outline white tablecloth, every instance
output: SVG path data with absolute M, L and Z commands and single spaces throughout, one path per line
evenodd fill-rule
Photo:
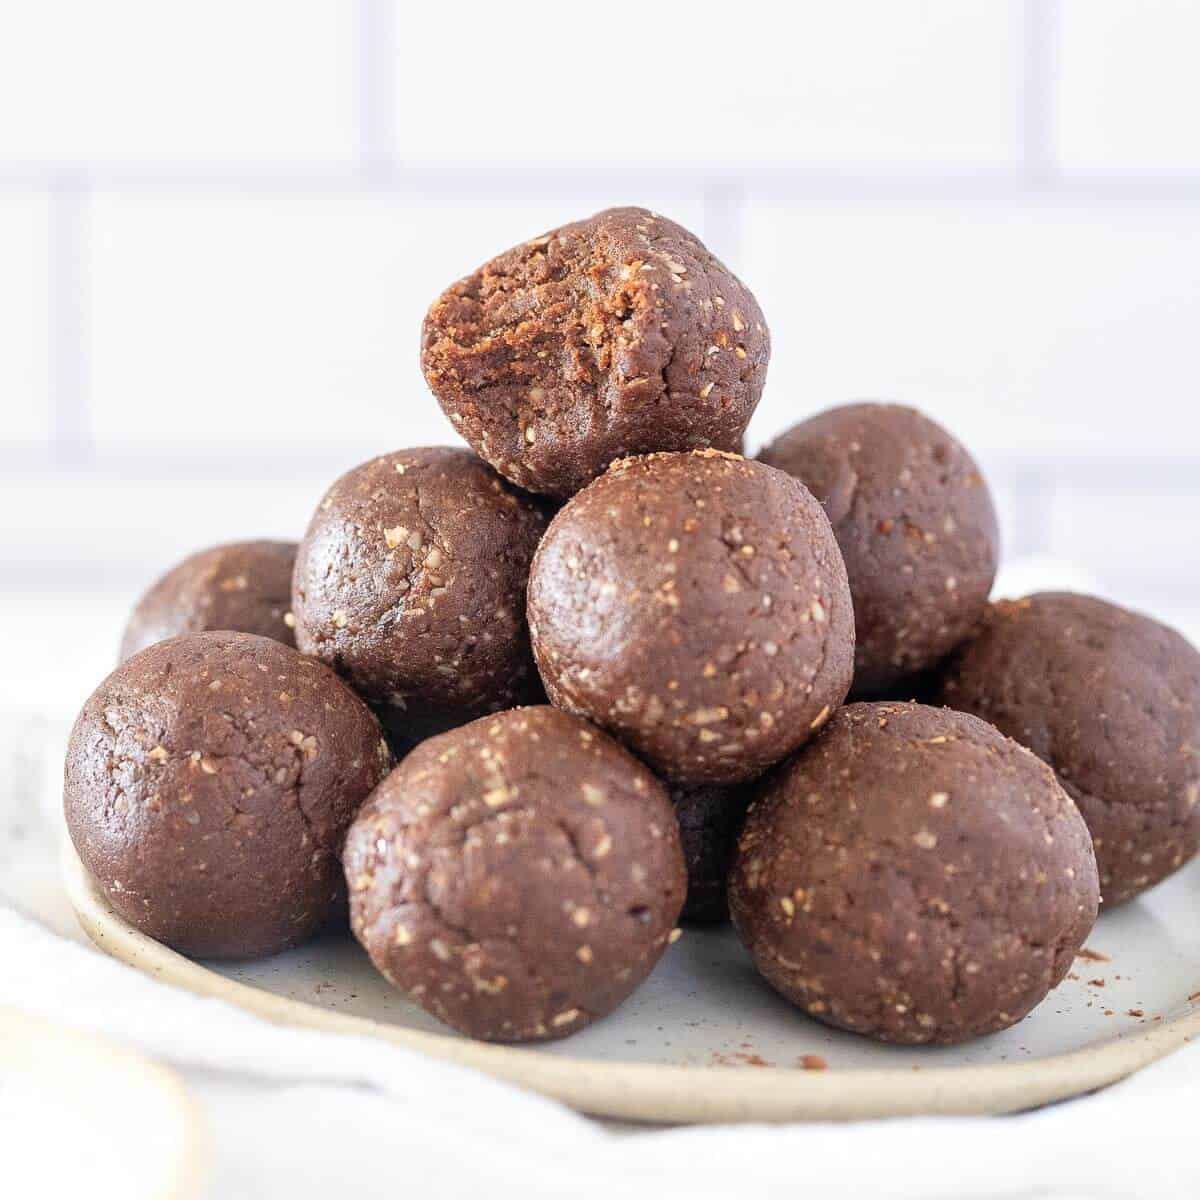
M 1200 1047 L 1189 1048 L 1100 1095 L 1019 1117 L 897 1120 L 859 1124 L 687 1129 L 616 1133 L 545 1100 L 467 1071 L 368 1040 L 270 1026 L 223 1003 L 174 990 L 42 928 L 9 909 L 0 909 L 0 1001 L 81 1028 L 103 1032 L 178 1068 L 203 1107 L 215 1150 L 209 1191 L 213 1198 L 396 1200 L 398 1196 L 543 1198 L 686 1197 L 694 1200 L 812 1196 L 823 1200 L 1013 1198 L 1192 1200 L 1200 1193 L 1200 1160 L 1193 1143 L 1200 1083 Z M 45 1195 L 50 1163 L 8 1196 Z M 56 1154 L 70 1154 L 69 1139 L 58 1139 Z M 17 1144 L 19 1128 L 0 1132 Z

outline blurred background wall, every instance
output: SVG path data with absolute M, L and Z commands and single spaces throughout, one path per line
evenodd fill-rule
M 8 659 L 0 699 L 72 709 L 112 664 L 122 619 L 142 586 L 187 551 L 224 539 L 298 535 L 327 482 L 374 452 L 453 438 L 419 376 L 416 346 L 421 315 L 437 291 L 493 253 L 562 221 L 617 203 L 647 204 L 695 229 L 756 291 L 773 330 L 774 354 L 751 449 L 803 415 L 852 398 L 889 397 L 923 407 L 960 435 L 982 460 L 999 499 L 1009 556 L 1049 555 L 1081 564 L 1108 596 L 1200 632 L 1200 5 L 1187 0 L 968 0 L 797 2 L 400 4 L 399 0 L 109 0 L 99 3 L 42 0 L 0 8 L 0 606 Z

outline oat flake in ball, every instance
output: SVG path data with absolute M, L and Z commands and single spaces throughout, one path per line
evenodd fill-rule
M 428 1011 L 470 1037 L 498 1041 L 544 1040 L 574 1033 L 617 1007 L 648 975 L 672 937 L 686 885 L 678 832 L 665 791 L 652 774 L 606 735 L 579 719 L 545 706 L 492 715 L 420 744 L 384 781 L 361 811 L 346 840 L 345 860 L 353 930 L 382 974 Z
M 422 366 L 429 386 L 460 434 L 490 464 L 521 487 L 559 497 L 570 496 L 620 456 L 651 451 L 701 448 L 736 449 L 764 385 L 770 347 L 766 323 L 752 294 L 687 229 L 642 208 L 615 208 L 557 229 L 505 252 L 450 288 L 430 307 L 422 333 Z
M 338 670 L 372 705 L 394 709 L 386 721 L 394 737 L 410 726 L 414 738 L 536 696 L 537 686 L 525 619 L 525 595 L 530 561 L 547 519 L 539 502 L 515 489 L 467 450 L 441 447 L 406 450 L 376 458 L 352 470 L 332 486 L 314 514 L 297 556 L 292 599 L 298 646 Z
M 68 829 L 81 859 L 113 908 L 137 929 L 185 954 L 203 958 L 242 958 L 271 954 L 297 944 L 317 932 L 344 903 L 345 891 L 338 856 L 345 831 L 361 803 L 388 770 L 391 761 L 377 723 L 365 705 L 326 667 L 271 639 L 233 632 L 204 632 L 161 641 L 123 663 L 90 696 L 74 725 L 65 764 L 64 808 Z
M 904 693 L 916 673 L 933 666 L 969 634 L 982 614 L 994 580 L 998 559 L 998 526 L 991 496 L 979 469 L 962 445 L 934 422 L 911 408 L 888 404 L 854 404 L 828 410 L 789 429 L 761 452 L 760 459 L 801 479 L 825 507 L 844 558 L 854 601 L 856 636 L 854 696 Z
M 120 662 L 156 642 L 182 634 L 212 630 L 236 631 L 270 637 L 288 646 L 296 645 L 289 611 L 295 542 L 251 541 L 210 547 L 191 555 L 163 575 L 139 600 L 125 630 L 120 649 Z
M 842 702 L 850 682 L 854 641 L 852 606 L 841 556 L 822 508 L 798 480 L 760 463 L 715 451 L 657 454 L 619 461 L 559 510 L 538 550 L 530 577 L 529 617 L 535 655 L 548 696 L 557 706 L 588 717 L 624 741 L 664 776 L 678 783 L 734 783 L 752 778 L 807 740 Z
M 981 632 L 952 657 L 944 671 L 939 699 L 952 707 L 976 713 L 1025 746 L 1050 765 L 1083 814 L 1094 840 L 1105 907 L 1123 902 L 1157 884 L 1193 858 L 1200 849 L 1200 653 L 1175 631 L 1149 618 L 1087 595 L 1042 592 L 1017 601 L 1002 601 L 991 607 Z
M 967 714 L 913 704 L 859 703 L 840 708 L 818 738 L 773 774 L 747 816 L 729 882 L 730 907 L 737 932 L 768 982 L 817 1020 L 884 1041 L 904 1043 L 954 1043 L 1008 1027 L 1026 1015 L 1062 980 L 1097 917 L 1098 879 L 1091 842 L 1081 815 L 1043 762 L 981 720 Z

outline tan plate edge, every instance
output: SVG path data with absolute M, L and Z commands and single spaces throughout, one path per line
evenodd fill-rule
M 854 1119 L 925 1114 L 956 1115 L 999 1114 L 1031 1108 L 1105 1087 L 1200 1037 L 1200 1006 L 1152 1029 L 1096 1046 L 1026 1062 L 932 1069 L 853 1069 L 816 1072 L 774 1067 L 688 1067 L 562 1058 L 533 1049 L 495 1045 L 417 1031 L 333 1012 L 232 981 L 188 959 L 139 932 L 112 911 L 67 841 L 63 846 L 62 867 L 67 895 L 86 934 L 104 952 L 146 973 L 202 996 L 217 997 L 274 1023 L 384 1039 L 435 1058 L 463 1065 L 556 1099 L 581 1112 L 630 1120 L 664 1123 L 769 1122 Z

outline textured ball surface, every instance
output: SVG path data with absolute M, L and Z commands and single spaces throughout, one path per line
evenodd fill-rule
M 688 878 L 687 896 L 682 915 L 684 921 L 702 924 L 718 923 L 728 920 L 727 881 L 739 832 L 753 789 L 748 785 L 735 786 L 701 785 L 693 787 L 678 786 L 670 788 L 671 800 L 678 820 Z
M 810 738 L 843 699 L 850 683 L 854 640 L 852 607 L 844 566 L 824 512 L 799 481 L 760 463 L 712 450 L 623 459 L 562 507 L 535 555 L 529 590 L 530 628 L 538 667 L 552 703 L 591 719 L 618 737 L 668 779 L 683 783 L 732 783 L 752 778 Z
M 853 597 L 856 629 L 854 696 L 877 696 L 901 688 L 914 675 L 934 665 L 971 632 L 983 612 L 994 581 L 1000 551 L 997 520 L 989 489 L 967 450 L 938 425 L 913 409 L 896 405 L 856 404 L 830 409 L 789 429 L 760 454 L 760 459 L 800 479 L 825 507 L 844 559 Z
M 840 709 L 820 736 L 775 773 L 748 813 L 730 881 L 730 905 L 736 929 L 764 977 L 783 995 L 820 1021 L 885 1041 L 904 1043 L 955 1043 L 1008 1027 L 1027 1015 L 1064 977 L 1097 916 L 1098 878 L 1090 838 L 1077 808 L 1042 762 L 975 716 L 912 704 L 858 703 Z
M 548 520 L 539 503 L 516 490 L 468 451 L 450 448 L 418 448 L 381 456 L 356 468 L 333 484 L 314 514 L 297 556 L 293 593 L 298 648 L 335 668 L 374 706 L 393 709 L 386 722 L 395 737 L 409 724 L 415 738 L 536 696 L 537 686 L 525 618 L 525 597 L 530 561 Z
M 429 386 L 460 434 L 493 467 L 523 488 L 560 497 L 572 495 L 619 457 L 648 451 L 705 448 L 735 450 L 764 388 L 770 340 L 761 311 L 750 292 L 686 229 L 642 208 L 616 208 L 562 227 L 505 252 L 447 290 L 429 309 L 422 334 L 422 364 Z
M 651 773 L 603 733 L 583 721 L 549 707 L 534 707 L 489 716 L 421 744 L 384 781 L 361 812 L 347 838 L 345 862 L 354 932 L 382 974 L 430 1013 L 469 1036 L 496 1041 L 541 1040 L 567 1036 L 612 1011 L 647 977 L 671 937 L 684 898 L 686 879 L 676 824 L 665 791 Z
M 213 630 L 237 631 L 268 637 L 294 648 L 295 640 L 289 612 L 292 574 L 296 551 L 295 542 L 251 541 L 211 547 L 187 557 L 161 577 L 140 599 L 128 622 L 120 647 L 120 662 L 158 641 L 183 634 Z
M 345 901 L 338 854 L 349 821 L 391 764 L 376 721 L 363 703 L 327 668 L 272 640 L 242 633 L 204 632 L 159 642 L 119 666 L 90 696 L 74 725 L 66 758 L 64 807 L 68 828 L 79 856 L 113 908 L 139 930 L 183 953 L 202 958 L 241 958 L 270 954 L 298 944 L 319 930 Z
M 977 714 L 1048 762 L 1083 814 L 1094 840 L 1105 906 L 1121 903 L 1160 882 L 1193 858 L 1200 849 L 1200 653 L 1175 631 L 1149 618 L 1086 595 L 1042 592 L 1017 601 L 1002 601 L 991 607 L 981 632 L 950 659 L 942 676 L 941 702 Z

